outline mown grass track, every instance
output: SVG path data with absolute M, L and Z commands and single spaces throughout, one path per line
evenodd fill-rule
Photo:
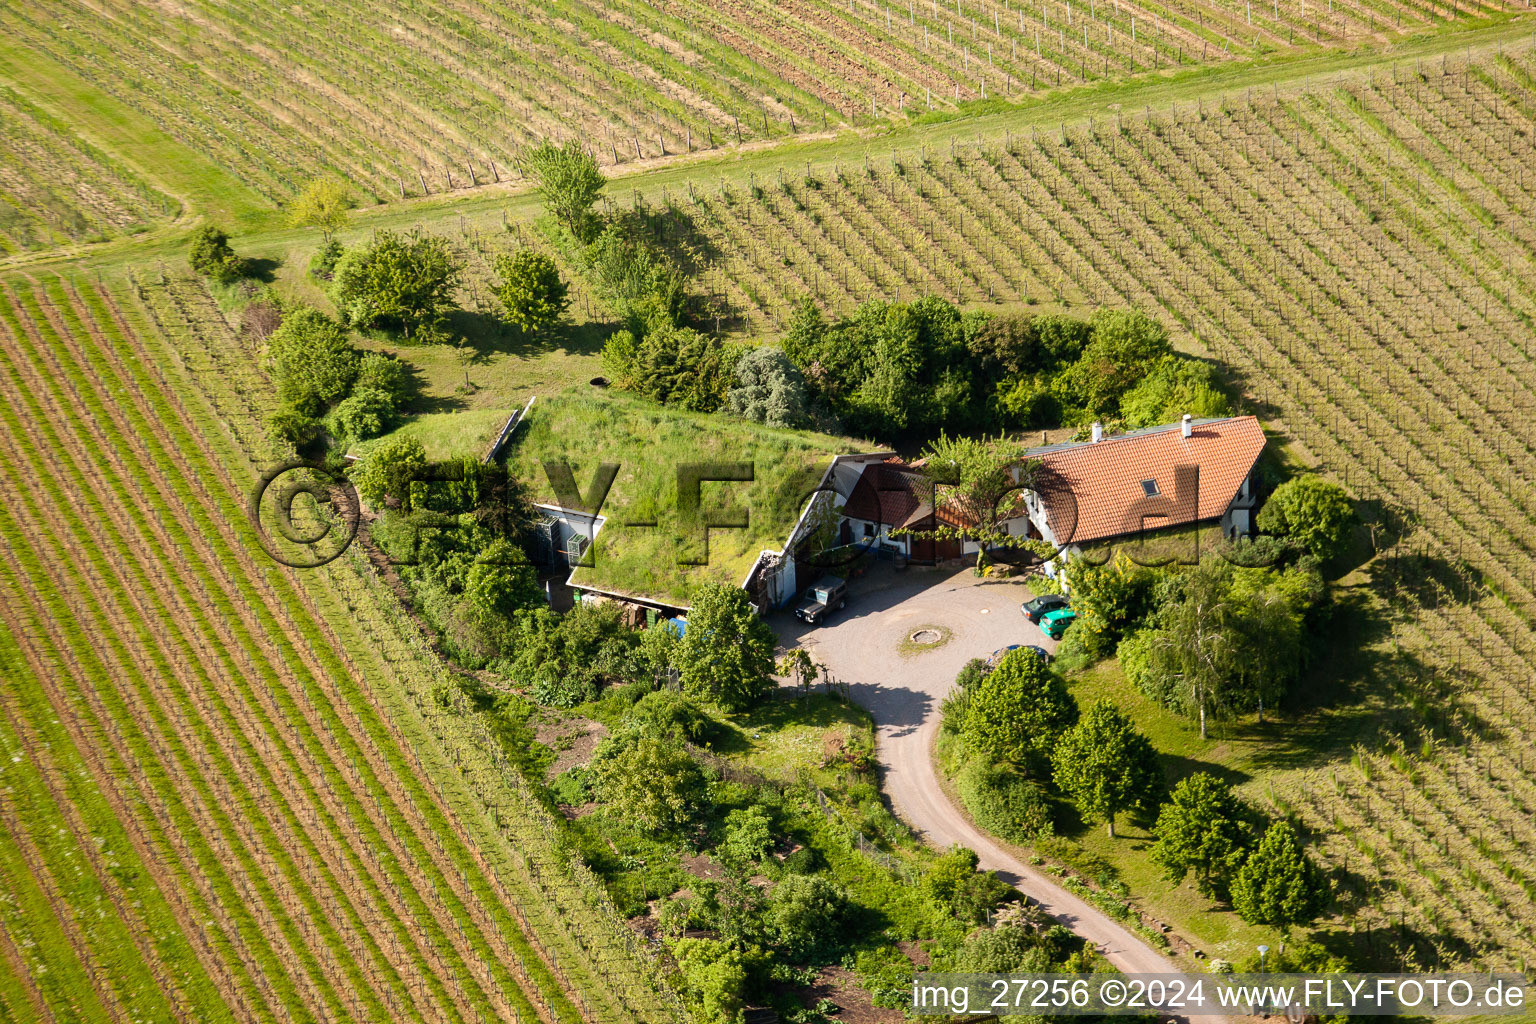
M 51 1008 L 65 1003 L 36 985 L 109 953 L 114 967 L 101 975 L 133 990 L 96 992 L 108 1015 L 155 996 L 195 1019 L 607 1020 L 662 1019 L 597 988 L 570 939 L 530 940 L 524 892 L 508 891 L 462 822 L 454 821 L 398 723 L 385 721 L 355 667 L 344 663 L 290 579 L 258 568 L 244 546 L 238 506 L 145 365 L 146 354 L 109 297 L 56 280 L 12 283 L 0 302 L 0 366 L 10 402 L 2 415 L 7 450 L 25 454 L 3 467 L 10 500 L 4 513 L 7 658 L 27 667 L 8 694 L 16 746 L 56 718 L 72 745 L 48 744 L 51 756 L 84 758 L 94 788 L 71 801 L 56 785 L 54 811 L 85 839 L 118 826 L 160 901 L 132 900 L 113 887 L 114 866 L 98 861 L 81 878 L 105 892 L 129 941 L 117 941 L 107 926 L 85 931 L 78 918 L 94 890 L 59 887 L 69 873 L 35 832 L 49 818 L 7 818 L 18 894 L 29 877 L 59 906 L 59 935 L 46 956 L 10 976 L 11 990 Z M 534 923 L 547 928 L 560 911 L 543 906 Z M 142 937 L 154 934 L 183 943 L 163 950 Z M 102 812 L 88 825 L 75 804 Z M 207 1007 L 192 1007 L 187 992 L 197 992 Z

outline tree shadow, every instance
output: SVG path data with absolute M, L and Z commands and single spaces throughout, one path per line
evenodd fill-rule
M 1250 780 L 1253 776 L 1248 772 L 1215 762 L 1174 754 L 1159 753 L 1158 759 L 1164 771 L 1167 784 L 1170 790 L 1181 781 L 1198 772 L 1207 773 L 1234 787 L 1238 786 Z
M 485 363 L 494 355 L 506 355 L 526 359 L 548 354 L 595 355 L 601 352 L 604 343 L 619 325 L 611 321 L 565 322 L 541 332 L 523 332 L 507 324 L 493 314 L 469 309 L 453 309 L 446 314 L 444 327 L 451 338 L 463 338 L 474 352 L 472 362 Z
M 275 281 L 277 271 L 282 265 L 282 260 L 268 257 L 246 257 L 241 261 L 240 275 L 244 278 L 258 281 L 269 285 Z
M 1270 713 L 1264 723 L 1248 719 L 1224 725 L 1224 736 L 1252 744 L 1252 766 L 1266 771 L 1314 766 L 1344 755 L 1357 743 L 1376 743 L 1387 735 L 1400 710 L 1393 681 L 1401 677 L 1415 660 L 1413 653 L 1384 647 L 1391 634 L 1391 623 L 1382 605 L 1363 593 L 1347 589 L 1339 591 L 1327 621 L 1314 627 L 1321 640 L 1300 680 L 1292 689 L 1283 706 Z

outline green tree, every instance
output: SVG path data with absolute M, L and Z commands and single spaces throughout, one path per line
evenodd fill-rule
M 582 257 L 587 276 L 600 295 L 626 323 L 627 330 L 637 339 L 656 329 L 680 325 L 686 301 L 686 276 L 666 253 L 617 225 L 609 225 L 583 252 Z
M 727 863 L 743 867 L 757 862 L 769 852 L 773 842 L 772 818 L 762 806 L 754 804 L 748 807 L 735 809 L 728 813 L 724 822 L 723 837 L 718 847 L 718 851 Z
M 1331 896 L 1326 876 L 1306 855 L 1293 827 L 1286 821 L 1277 821 L 1271 825 L 1231 882 L 1232 905 L 1239 917 L 1251 924 L 1275 927 L 1287 938 L 1292 928 L 1309 923 L 1323 912 Z
M 773 427 L 796 428 L 805 426 L 809 422 L 807 393 L 803 375 L 780 349 L 767 346 L 750 348 L 737 360 L 734 370 L 734 385 L 727 392 L 727 406 L 731 412 L 746 419 Z
M 1172 791 L 1169 801 L 1161 808 L 1153 833 L 1156 838 L 1149 852 L 1153 862 L 1164 868 L 1171 882 L 1181 882 L 1192 870 L 1198 891 L 1210 898 L 1225 900 L 1229 897 L 1231 883 L 1257 836 L 1258 815 L 1234 793 L 1230 785 L 1207 772 L 1197 772 L 1180 781 Z
M 699 412 L 714 412 L 724 403 L 731 380 L 731 355 L 719 339 L 688 328 L 664 326 L 651 331 L 637 342 L 630 370 L 631 389 L 661 404 Z
M 419 439 L 411 436 L 396 436 L 384 441 L 367 453 L 349 469 L 349 473 L 361 497 L 376 509 L 381 508 L 388 497 L 401 498 L 400 494 L 394 492 L 395 484 L 406 474 L 425 467 L 427 463 L 425 450 Z
M 350 395 L 337 405 L 330 417 L 332 433 L 340 438 L 355 441 L 376 437 L 388 428 L 394 416 L 394 403 L 390 396 L 384 392 L 373 388 L 355 388 Z
M 336 266 L 332 283 L 332 295 L 346 322 L 357 327 L 376 327 L 402 331 L 408 338 L 439 321 L 452 302 L 452 293 L 458 281 L 459 260 L 445 239 L 434 236 L 405 237 L 382 229 L 373 241 L 348 249 Z
M 558 324 L 569 307 L 568 288 L 552 258 L 535 250 L 523 249 L 513 253 L 501 253 L 496 258 L 494 266 L 498 276 L 497 295 L 501 305 L 500 318 L 524 336 L 536 335 Z
M 1342 553 L 1347 547 L 1357 516 L 1347 493 L 1338 485 L 1310 473 L 1287 481 L 1276 488 L 1260 511 L 1256 524 L 1265 532 L 1292 539 L 1318 558 L 1326 561 Z
M 673 948 L 674 956 L 683 979 L 685 992 L 695 1021 L 699 1024 L 739 1024 L 743 1020 L 751 961 L 746 952 L 723 941 L 711 939 L 680 939 Z
M 1113 704 L 1101 699 L 1088 708 L 1076 725 L 1066 731 L 1053 752 L 1055 783 L 1072 798 L 1086 819 L 1105 821 L 1109 836 L 1114 836 L 1114 818 L 1121 812 L 1133 810 L 1151 811 L 1157 804 L 1163 789 L 1162 774 L 1152 745 Z
M 1078 359 L 1058 378 L 1057 386 L 1067 400 L 1100 416 L 1113 415 L 1118 409 L 1121 397 L 1142 380 L 1153 365 L 1172 352 L 1166 327 L 1139 309 L 1120 310 L 1101 308 L 1091 318 L 1092 337 Z
M 547 141 L 530 151 L 524 158 L 524 168 L 533 177 L 548 210 L 583 244 L 591 242 L 596 234 L 599 221 L 592 208 L 606 183 L 606 179 L 590 152 L 577 139 L 571 139 L 561 147 Z
M 544 602 L 543 592 L 538 583 L 537 572 L 520 549 L 504 538 L 497 538 L 481 552 L 480 556 L 467 570 L 464 589 L 465 597 L 477 616 L 486 622 L 501 623 L 509 619 L 519 610 L 541 606 Z
M 359 358 L 344 327 L 312 307 L 302 306 L 285 313 L 281 325 L 268 337 L 262 365 L 275 382 L 280 400 L 308 415 L 317 415 L 342 397 L 352 388 L 358 374 Z
M 1153 588 L 1157 575 L 1147 568 L 1135 564 L 1122 549 L 1101 566 L 1080 557 L 1071 559 L 1066 573 L 1071 583 L 1071 606 L 1079 615 L 1072 628 L 1088 652 L 1096 657 L 1108 654 L 1125 634 L 1134 630 L 1153 608 Z
M 657 736 L 627 733 L 605 739 L 592 759 L 591 768 L 594 789 L 600 799 L 639 828 L 674 834 L 689 826 L 706 801 L 708 784 L 701 768 L 678 743 Z
M 802 698 L 808 698 L 821 672 L 821 668 L 816 664 L 808 651 L 799 647 L 789 650 L 780 660 L 776 668 L 777 674 L 790 678 L 800 690 Z
M 1036 545 L 1021 533 L 1010 532 L 1008 521 L 1024 515 L 1023 496 L 1034 480 L 1038 463 L 1024 459 L 1025 445 L 1000 437 L 996 439 L 950 437 L 943 432 L 923 449 L 924 473 L 918 485 L 919 495 L 960 525 L 942 524 L 930 529 L 902 531 L 912 536 L 967 540 L 977 544 L 977 570 L 985 564 L 987 549 L 999 547 L 1030 547 Z M 1043 547 L 1041 554 L 1054 550 Z
M 678 650 L 680 643 L 680 637 L 671 623 L 663 620 L 640 632 L 639 655 L 652 681 L 659 680 L 662 674 L 677 667 Z
M 755 613 L 745 592 L 738 587 L 706 582 L 697 592 L 687 618 L 686 630 L 677 647 L 676 659 L 684 689 L 729 710 L 744 710 L 772 688 L 773 652 L 777 641 L 770 627 Z
M 1120 399 L 1120 413 L 1126 427 L 1133 429 L 1174 422 L 1186 413 L 1197 418 L 1223 417 L 1230 414 L 1230 406 L 1226 397 L 1219 388 L 1214 370 L 1209 364 L 1177 354 L 1164 356 L 1151 366 L 1145 377 L 1126 392 Z
M 290 207 L 288 220 L 290 227 L 319 227 L 325 242 L 329 243 L 333 233 L 345 225 L 348 211 L 354 202 L 351 191 L 346 182 L 334 177 L 320 177 L 310 181 Z
M 1236 569 L 1222 561 L 1208 560 L 1192 571 L 1180 575 L 1177 593 L 1169 596 L 1156 618 L 1157 628 L 1149 629 L 1126 647 L 1123 664 L 1131 681 L 1150 696 L 1186 714 L 1198 716 L 1202 738 L 1207 737 L 1207 721 L 1250 709 L 1275 705 L 1299 675 L 1306 656 L 1305 612 L 1322 596 L 1321 581 L 1309 570 L 1298 568 L 1279 573 L 1263 569 Z
M 1235 623 L 1241 612 L 1237 603 L 1230 600 L 1230 572 L 1221 563 L 1206 563 L 1184 576 L 1181 597 L 1165 606 L 1159 616 L 1160 627 L 1148 638 L 1146 673 L 1168 680 L 1172 702 L 1198 716 L 1201 739 L 1207 739 L 1207 718 L 1228 716 L 1239 704 L 1240 667 L 1245 658 L 1242 630 Z
M 210 225 L 204 225 L 194 233 L 189 251 L 189 264 L 192 270 L 200 275 L 211 278 L 220 283 L 228 283 L 241 276 L 244 268 L 244 261 L 236 255 L 229 243 L 227 232 Z
M 769 895 L 765 924 L 774 941 L 796 960 L 827 954 L 842 945 L 849 909 L 849 899 L 842 887 L 824 875 L 804 875 L 790 874 L 777 884 Z
M 1032 652 L 1020 649 L 1007 653 L 993 671 L 971 687 L 960 735 L 967 751 L 1031 770 L 1045 767 L 1049 753 L 1063 733 L 1077 721 L 1077 708 L 1062 678 Z

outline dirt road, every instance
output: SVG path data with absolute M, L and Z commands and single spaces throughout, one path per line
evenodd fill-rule
M 944 795 L 931 754 L 939 723 L 939 705 L 961 667 L 972 657 L 984 657 L 1009 644 L 1033 644 L 1054 650 L 1054 644 L 1023 618 L 1019 605 L 1033 595 L 1024 585 L 998 580 L 977 580 L 967 568 L 958 572 L 913 568 L 898 572 L 883 568 L 854 582 L 848 607 L 825 626 L 810 630 L 788 615 L 777 616 L 774 623 L 785 646 L 804 646 L 839 679 L 849 684 L 853 698 L 872 712 L 878 727 L 877 757 L 883 772 L 884 787 L 898 813 L 933 844 L 942 848 L 957 843 L 977 851 L 981 866 L 994 871 L 1036 901 L 1047 913 L 1099 948 L 1110 963 L 1124 972 L 1165 973 L 1182 969 L 1177 960 L 1160 953 L 1106 914 L 1059 886 L 1052 877 L 1014 857 L 972 825 Z M 949 640 L 936 648 L 908 655 L 899 652 L 901 641 L 925 625 L 949 631 Z

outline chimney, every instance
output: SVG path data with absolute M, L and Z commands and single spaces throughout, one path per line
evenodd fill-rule
M 1181 433 L 1183 438 L 1190 438 L 1192 435 L 1192 416 L 1187 413 L 1183 415 L 1181 423 Z
M 1103 438 L 1103 426 L 1101 422 L 1097 421 L 1092 423 L 1091 433 L 1092 443 L 1099 443 Z

